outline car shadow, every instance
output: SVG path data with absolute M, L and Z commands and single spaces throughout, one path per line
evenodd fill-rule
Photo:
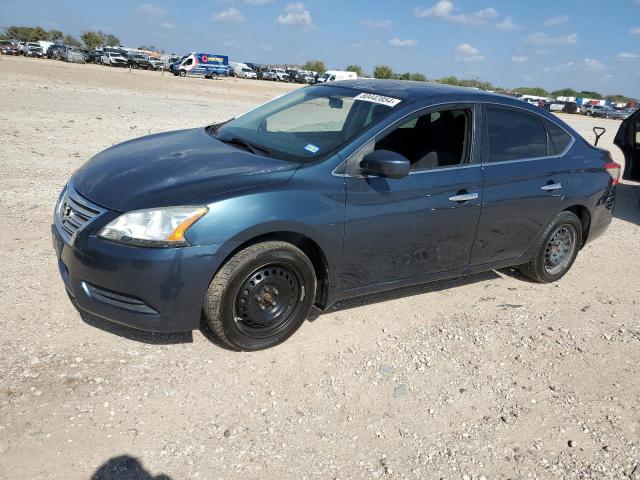
M 487 271 L 456 278 L 426 283 L 408 287 L 404 287 L 372 294 L 341 300 L 324 312 L 316 309 L 313 309 L 307 321 L 314 321 L 324 314 L 333 313 L 354 308 L 390 301 L 413 296 L 426 294 L 489 280 L 494 280 L 501 277 L 494 271 Z
M 616 194 L 616 203 L 614 211 L 614 217 L 640 226 L 640 183 L 625 182 L 618 184 Z
M 173 480 L 170 476 L 163 474 L 153 475 L 145 469 L 139 459 L 129 455 L 121 455 L 110 459 L 99 467 L 91 476 L 89 480 Z
M 193 342 L 193 335 L 191 331 L 185 332 L 173 332 L 169 333 L 155 332 L 150 332 L 139 330 L 106 320 L 83 311 L 79 311 L 80 317 L 86 324 L 112 334 L 141 343 L 157 345 L 167 345 Z

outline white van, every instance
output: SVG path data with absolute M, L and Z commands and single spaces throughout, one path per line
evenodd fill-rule
M 356 72 L 348 71 L 330 71 L 332 70 L 324 72 L 326 73 L 323 76 L 318 78 L 318 83 L 326 82 L 344 80 L 353 80 L 358 78 Z
M 239 78 L 257 79 L 257 74 L 247 65 L 243 63 L 237 62 L 229 62 L 229 66 L 234 75 Z

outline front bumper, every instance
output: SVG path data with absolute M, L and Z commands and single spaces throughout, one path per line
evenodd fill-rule
M 93 222 L 101 226 L 96 228 L 91 224 L 70 243 L 65 242 L 56 225 L 52 225 L 53 244 L 57 255 L 59 271 L 66 289 L 80 313 L 85 312 L 124 325 L 145 331 L 170 332 L 193 330 L 199 327 L 204 296 L 212 278 L 225 258 L 216 245 L 211 245 L 174 248 L 148 248 L 123 245 L 101 239 L 96 236 L 98 229 L 117 214 L 108 211 L 104 218 Z

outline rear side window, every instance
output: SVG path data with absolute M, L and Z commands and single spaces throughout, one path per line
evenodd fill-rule
M 549 134 L 550 139 L 550 143 L 549 148 L 551 154 L 560 154 L 565 151 L 571 140 L 570 135 L 564 130 L 555 124 L 549 121 L 545 121 L 545 125 Z
M 547 134 L 541 120 L 532 115 L 499 108 L 487 108 L 487 123 L 489 146 L 488 162 L 496 162 L 548 156 Z

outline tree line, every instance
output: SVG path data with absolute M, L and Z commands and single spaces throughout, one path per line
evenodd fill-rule
M 512 89 L 508 89 L 493 85 L 489 82 L 476 79 L 461 79 L 454 76 L 447 76 L 437 79 L 432 79 L 432 81 L 443 84 L 482 89 L 507 94 L 517 93 L 523 95 L 531 95 L 545 97 L 581 97 L 595 99 L 602 99 L 606 98 L 614 102 L 624 102 L 635 101 L 635 99 L 618 94 L 604 95 L 598 92 L 585 90 L 580 91 L 570 88 L 549 91 L 541 87 L 520 87 Z M 423 81 L 427 81 L 427 77 L 420 73 L 396 73 L 389 65 L 378 65 L 374 67 L 372 74 L 365 73 L 361 66 L 356 64 L 352 64 L 345 67 L 345 71 L 355 71 L 359 77 L 372 77 L 378 79 L 389 79 Z M 325 63 L 320 60 L 310 60 L 301 67 L 306 70 L 316 71 L 322 74 L 326 71 Z
M 61 43 L 80 48 L 84 46 L 89 50 L 93 50 L 97 47 L 112 46 L 116 46 L 120 45 L 120 40 L 115 35 L 98 31 L 85 31 L 81 34 L 80 39 L 56 29 L 48 30 L 38 26 L 34 27 L 24 26 L 10 26 L 4 28 L 0 38 L 5 39 L 31 42 L 44 41 L 50 41 L 56 43 Z

